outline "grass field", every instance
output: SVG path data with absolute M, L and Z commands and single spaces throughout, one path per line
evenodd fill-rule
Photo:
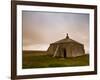
M 32 53 L 27 53 L 23 52 L 22 64 L 23 62 L 22 67 L 23 69 L 34 68 L 41 68 L 56 67 L 67 67 L 71 66 L 69 67 L 74 66 L 85 66 L 89 65 L 89 55 L 88 54 L 86 55 L 73 58 L 65 58 L 67 59 L 61 58 L 54 58 L 50 56 L 46 55 L 37 55 L 31 52 Z

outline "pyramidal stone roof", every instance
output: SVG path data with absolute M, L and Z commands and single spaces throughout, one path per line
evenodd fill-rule
M 60 40 L 50 44 L 56 44 L 67 43 L 71 43 L 69 42 L 74 43 L 75 43 L 83 45 L 83 44 L 80 43 L 76 41 L 69 38 L 68 34 L 67 34 L 66 38 Z

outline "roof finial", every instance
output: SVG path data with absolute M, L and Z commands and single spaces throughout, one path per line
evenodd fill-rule
M 69 38 L 68 33 L 67 34 L 66 38 L 68 39 Z

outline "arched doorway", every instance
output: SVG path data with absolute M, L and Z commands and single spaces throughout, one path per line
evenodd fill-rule
M 63 50 L 63 57 L 66 58 L 66 56 L 67 52 L 65 48 Z

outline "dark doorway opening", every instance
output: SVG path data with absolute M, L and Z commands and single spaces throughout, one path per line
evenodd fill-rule
M 64 58 L 66 58 L 66 52 L 67 54 L 66 49 L 64 49 L 63 52 L 64 54 Z

